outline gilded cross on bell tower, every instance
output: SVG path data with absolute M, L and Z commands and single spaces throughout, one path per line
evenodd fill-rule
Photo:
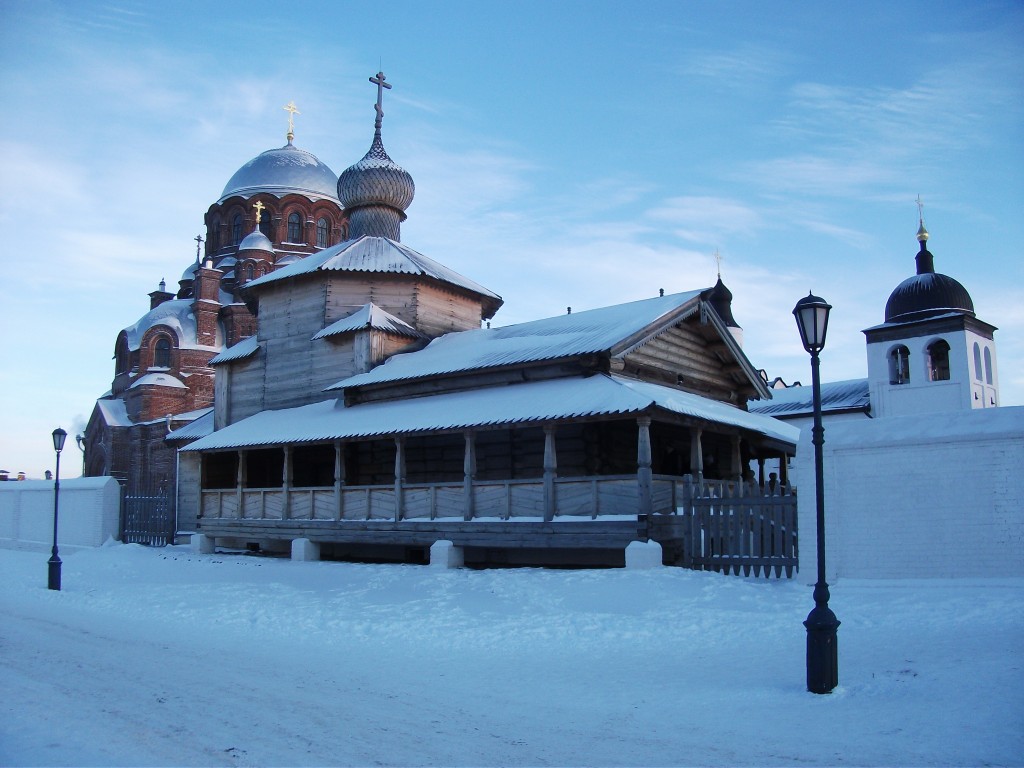
M 281 108 L 289 112 L 288 127 L 287 139 L 290 144 L 294 138 L 294 115 L 301 114 L 292 99 L 288 104 Z
M 385 82 L 386 78 L 385 74 L 379 71 L 376 75 L 369 78 L 369 81 L 377 85 L 377 100 L 375 106 L 376 115 L 375 124 L 375 133 L 379 136 L 381 131 L 382 123 L 382 119 L 384 114 L 382 106 L 383 89 L 392 89 L 392 84 Z

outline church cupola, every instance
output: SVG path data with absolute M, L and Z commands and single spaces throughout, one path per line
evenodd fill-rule
M 415 187 L 411 175 L 392 160 L 384 148 L 381 135 L 383 112 L 382 104 L 383 90 L 392 88 L 381 71 L 369 80 L 378 86 L 374 139 L 369 150 L 362 159 L 342 172 L 337 183 L 338 197 L 349 213 L 349 239 L 356 239 L 362 236 L 375 236 L 400 241 L 400 225 L 406 218 L 405 211 L 414 199 Z

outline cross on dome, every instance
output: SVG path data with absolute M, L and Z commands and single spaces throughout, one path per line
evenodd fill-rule
M 301 114 L 294 103 L 294 100 L 290 100 L 288 104 L 281 108 L 289 112 L 287 140 L 290 144 L 294 138 L 294 114 Z
M 384 114 L 382 106 L 383 88 L 392 89 L 392 84 L 385 82 L 386 78 L 385 74 L 380 71 L 375 75 L 369 78 L 369 82 L 373 83 L 377 85 L 377 100 L 375 106 L 376 117 L 375 122 L 375 132 L 379 135 L 382 125 L 382 119 Z
M 261 219 L 262 211 L 266 206 L 259 200 L 253 204 L 253 207 L 256 211 L 256 224 L 258 229 Z
M 200 261 L 200 252 L 202 244 L 205 241 L 201 235 L 197 235 L 194 239 L 197 243 L 197 265 Z

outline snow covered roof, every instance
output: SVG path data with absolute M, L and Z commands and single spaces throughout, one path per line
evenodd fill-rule
M 322 197 L 337 201 L 337 177 L 330 168 L 309 152 L 297 148 L 290 142 L 283 147 L 267 150 L 243 165 L 226 184 L 218 203 L 234 195 L 249 197 L 261 192 L 267 192 L 280 196 L 291 193 L 298 193 L 314 199 Z
M 782 418 L 813 415 L 812 386 L 793 386 L 787 388 L 771 390 L 772 399 L 764 401 L 750 401 L 748 405 L 750 412 Z M 825 383 L 821 384 L 822 413 L 870 409 L 870 396 L 867 378 Z
M 112 427 L 125 427 L 132 426 L 134 422 L 128 416 L 124 400 L 118 399 L 100 399 L 96 401 L 96 406 L 101 413 L 104 423 Z
M 338 271 L 351 272 L 395 273 L 430 277 L 480 295 L 492 301 L 491 315 L 500 305 L 502 300 L 499 296 L 473 281 L 395 240 L 383 237 L 363 236 L 353 240 L 349 240 L 321 251 L 247 283 L 246 289 L 256 288 L 277 281 L 310 273 Z
M 172 417 L 175 420 L 184 420 L 192 417 L 190 423 L 173 431 L 166 436 L 165 441 L 193 440 L 211 434 L 214 430 L 214 408 L 207 408 L 185 414 L 178 414 Z
M 357 375 L 331 385 L 327 391 L 368 384 L 396 381 L 555 359 L 607 351 L 665 316 L 690 304 L 696 309 L 702 290 L 663 296 L 503 327 L 450 333 L 436 339 L 420 351 L 393 356 L 384 364 L 366 373 Z
M 350 315 L 337 321 L 320 331 L 311 338 L 315 340 L 371 328 L 399 335 L 422 339 L 423 334 L 407 323 L 372 303 L 367 303 Z
M 148 373 L 139 378 L 130 385 L 129 389 L 133 389 L 137 387 L 149 385 L 176 388 L 186 388 L 185 384 L 173 375 L 162 373 Z
M 192 299 L 173 299 L 164 302 L 150 310 L 135 323 L 125 328 L 124 332 L 127 336 L 128 348 L 133 351 L 139 349 L 143 337 L 148 330 L 157 325 L 164 325 L 171 329 L 177 336 L 180 346 L 197 343 L 196 321 L 192 309 Z
M 330 400 L 301 407 L 262 412 L 213 433 L 182 449 L 196 451 L 323 441 L 544 422 L 586 417 L 637 414 L 659 409 L 695 419 L 738 427 L 795 446 L 800 431 L 773 418 L 747 412 L 733 406 L 662 386 L 599 373 L 586 378 L 565 378 L 390 401 L 380 401 L 345 407 L 342 400 Z
M 213 366 L 231 361 L 245 358 L 255 354 L 259 348 L 258 341 L 256 336 L 250 336 L 211 358 L 209 365 Z

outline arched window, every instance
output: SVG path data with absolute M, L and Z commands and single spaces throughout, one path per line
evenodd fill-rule
M 984 354 L 985 373 L 986 383 L 990 385 L 993 384 L 993 369 L 991 351 L 989 347 L 985 347 Z
M 945 381 L 950 379 L 950 368 L 949 359 L 950 345 L 945 341 L 940 339 L 934 342 L 927 347 L 929 381 Z
M 158 367 L 169 368 L 171 361 L 171 345 L 169 340 L 165 337 L 161 336 L 155 343 L 154 348 L 153 366 Z
M 899 345 L 891 350 L 889 355 L 890 384 L 903 384 L 910 381 L 909 350 L 905 345 Z
M 237 245 L 241 242 L 242 236 L 242 218 L 241 214 L 237 214 L 233 217 L 232 224 L 232 245 Z
M 115 348 L 115 375 L 121 374 L 127 372 L 129 363 L 129 357 L 127 347 L 123 341 L 119 341 Z
M 215 252 L 220 246 L 220 219 L 219 218 L 214 218 L 209 228 L 207 238 L 209 249 Z
M 301 216 L 294 212 L 288 215 L 287 226 L 287 236 L 288 242 L 295 243 L 299 243 L 303 242 L 302 237 Z
M 272 218 L 269 209 L 262 213 L 259 228 L 260 232 L 272 241 L 274 240 L 273 235 L 273 227 Z
M 974 371 L 975 379 L 982 382 L 982 360 L 980 346 L 976 341 L 973 346 L 974 366 Z
M 318 248 L 324 248 L 328 247 L 328 241 L 329 225 L 326 218 L 321 218 L 317 220 L 316 233 L 316 244 Z
M 250 281 L 254 279 L 254 265 L 250 263 L 245 265 L 244 270 L 244 276 L 246 281 Z

